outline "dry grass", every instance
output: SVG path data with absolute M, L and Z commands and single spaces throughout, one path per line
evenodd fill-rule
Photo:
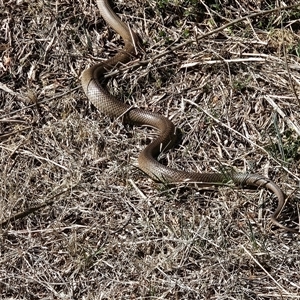
M 62 1 L 43 1 L 1 1 L 0 74 L 0 183 L 1 199 L 0 220 L 4 221 L 31 208 L 40 208 L 12 222 L 3 223 L 1 232 L 0 289 L 1 299 L 286 299 L 300 299 L 300 246 L 299 237 L 270 226 L 269 217 L 278 204 L 274 196 L 262 189 L 252 191 L 226 187 L 211 191 L 185 186 L 166 186 L 153 182 L 136 168 L 138 154 L 156 133 L 149 130 L 122 125 L 121 120 L 111 120 L 97 112 L 86 100 L 78 79 L 85 68 L 112 55 L 121 47 L 121 40 L 104 24 L 93 1 Z M 271 178 L 291 197 L 280 217 L 282 224 L 295 227 L 299 221 L 300 101 L 300 41 L 299 8 L 289 9 L 247 19 L 200 40 L 202 35 L 243 16 L 272 9 L 271 1 L 230 1 L 225 5 L 205 5 L 200 1 L 131 0 L 115 2 L 115 9 L 141 36 L 145 49 L 139 58 L 108 79 L 108 87 L 117 97 L 135 106 L 159 112 L 171 118 L 182 132 L 182 137 L 176 148 L 161 157 L 162 162 L 176 168 L 191 170 L 218 170 L 223 166 L 233 166 L 240 170 L 259 173 Z M 284 1 L 289 5 L 298 1 Z

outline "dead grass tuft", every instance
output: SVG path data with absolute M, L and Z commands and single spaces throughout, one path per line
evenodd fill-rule
M 78 79 L 85 68 L 112 55 L 121 47 L 121 39 L 104 24 L 94 2 L 52 1 L 0 1 L 1 30 L 0 45 L 0 185 L 1 196 L 0 219 L 2 223 L 0 249 L 0 294 L 3 299 L 288 299 L 298 299 L 300 292 L 299 237 L 270 227 L 269 217 L 276 207 L 276 199 L 264 189 L 252 191 L 226 187 L 211 191 L 185 186 L 166 186 L 154 183 L 136 168 L 138 153 L 156 134 L 150 130 L 121 125 L 120 120 L 111 120 L 97 112 L 86 100 Z M 202 1 L 115 1 L 115 9 L 141 37 L 144 45 L 140 58 L 108 76 L 108 89 L 119 98 L 135 106 L 162 113 L 170 118 L 181 131 L 181 139 L 175 149 L 161 156 L 162 161 L 172 167 L 194 171 L 217 170 L 231 165 L 240 170 L 259 173 L 272 178 L 290 197 L 279 221 L 289 226 L 296 226 L 299 221 L 300 101 L 300 61 L 299 8 L 284 9 L 284 5 L 293 5 L 298 1 L 277 1 L 283 10 L 246 18 L 213 34 L 208 33 L 242 17 L 272 9 L 268 1 L 236 1 L 210 5 Z

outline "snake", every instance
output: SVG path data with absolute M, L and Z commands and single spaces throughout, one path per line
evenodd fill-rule
M 121 36 L 124 42 L 124 46 L 112 57 L 104 61 L 94 65 L 84 70 L 81 76 L 81 81 L 82 87 L 89 101 L 102 113 L 112 118 L 122 118 L 123 122 L 135 125 L 142 125 L 151 127 L 157 129 L 157 138 L 147 145 L 145 149 L 140 152 L 138 159 L 138 165 L 140 169 L 154 180 L 168 184 L 183 183 L 196 183 L 201 187 L 218 186 L 232 183 L 237 186 L 258 188 L 263 187 L 274 193 L 278 200 L 278 204 L 276 210 L 271 214 L 270 218 L 273 224 L 289 232 L 300 233 L 298 230 L 284 226 L 277 219 L 285 205 L 285 196 L 281 189 L 271 180 L 261 175 L 244 173 L 231 170 L 231 171 L 208 173 L 188 172 L 171 168 L 162 164 L 157 160 L 158 156 L 161 152 L 171 148 L 174 144 L 177 138 L 176 129 L 173 123 L 163 115 L 131 106 L 117 99 L 107 91 L 105 87 L 100 83 L 104 78 L 105 74 L 113 69 L 130 61 L 136 54 L 139 41 L 137 34 L 114 13 L 107 0 L 96 0 L 101 15 L 108 25 Z

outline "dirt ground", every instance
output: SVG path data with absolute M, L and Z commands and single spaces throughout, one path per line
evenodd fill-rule
M 103 20 L 94 1 L 72 0 L 42 1 L 0 0 L 0 237 L 0 299 L 300 299 L 300 235 L 289 233 L 271 224 L 270 216 L 277 206 L 277 198 L 264 188 L 253 189 L 237 187 L 231 184 L 219 188 L 201 189 L 195 185 L 167 185 L 155 182 L 137 168 L 138 153 L 157 135 L 154 129 L 123 124 L 121 119 L 112 119 L 97 111 L 85 97 L 79 79 L 83 70 L 114 55 L 123 45 L 122 40 Z M 119 99 L 133 106 L 157 112 L 170 118 L 181 133 L 176 147 L 158 157 L 161 163 L 180 170 L 218 172 L 226 168 L 263 175 L 273 180 L 287 194 L 287 204 L 277 220 L 293 229 L 299 227 L 300 201 L 300 7 L 291 7 L 299 1 L 251 1 L 115 0 L 112 4 L 114 11 L 140 36 L 142 43 L 139 55 L 129 63 L 106 75 L 107 89 Z

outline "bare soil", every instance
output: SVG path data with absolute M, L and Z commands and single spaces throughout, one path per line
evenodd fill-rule
M 156 135 L 155 130 L 124 125 L 121 119 L 112 120 L 99 112 L 87 101 L 80 84 L 80 75 L 84 69 L 113 55 L 122 47 L 122 40 L 104 22 L 94 1 L 23 1 L 0 1 L 0 245 L 0 299 L 300 299 L 300 237 L 271 225 L 269 216 L 277 207 L 277 198 L 265 189 L 245 189 L 230 185 L 218 188 L 204 189 L 184 184 L 171 186 L 154 182 L 137 168 L 137 155 Z M 282 224 L 295 228 L 299 227 L 300 140 L 300 7 L 285 8 L 299 1 L 251 1 L 115 0 L 112 6 L 121 18 L 140 36 L 143 46 L 138 56 L 130 63 L 107 75 L 107 88 L 115 96 L 131 105 L 160 113 L 170 118 L 181 132 L 175 148 L 160 156 L 160 161 L 170 167 L 192 171 L 219 171 L 227 167 L 268 177 L 278 184 L 288 197 L 287 203 L 279 218 Z

